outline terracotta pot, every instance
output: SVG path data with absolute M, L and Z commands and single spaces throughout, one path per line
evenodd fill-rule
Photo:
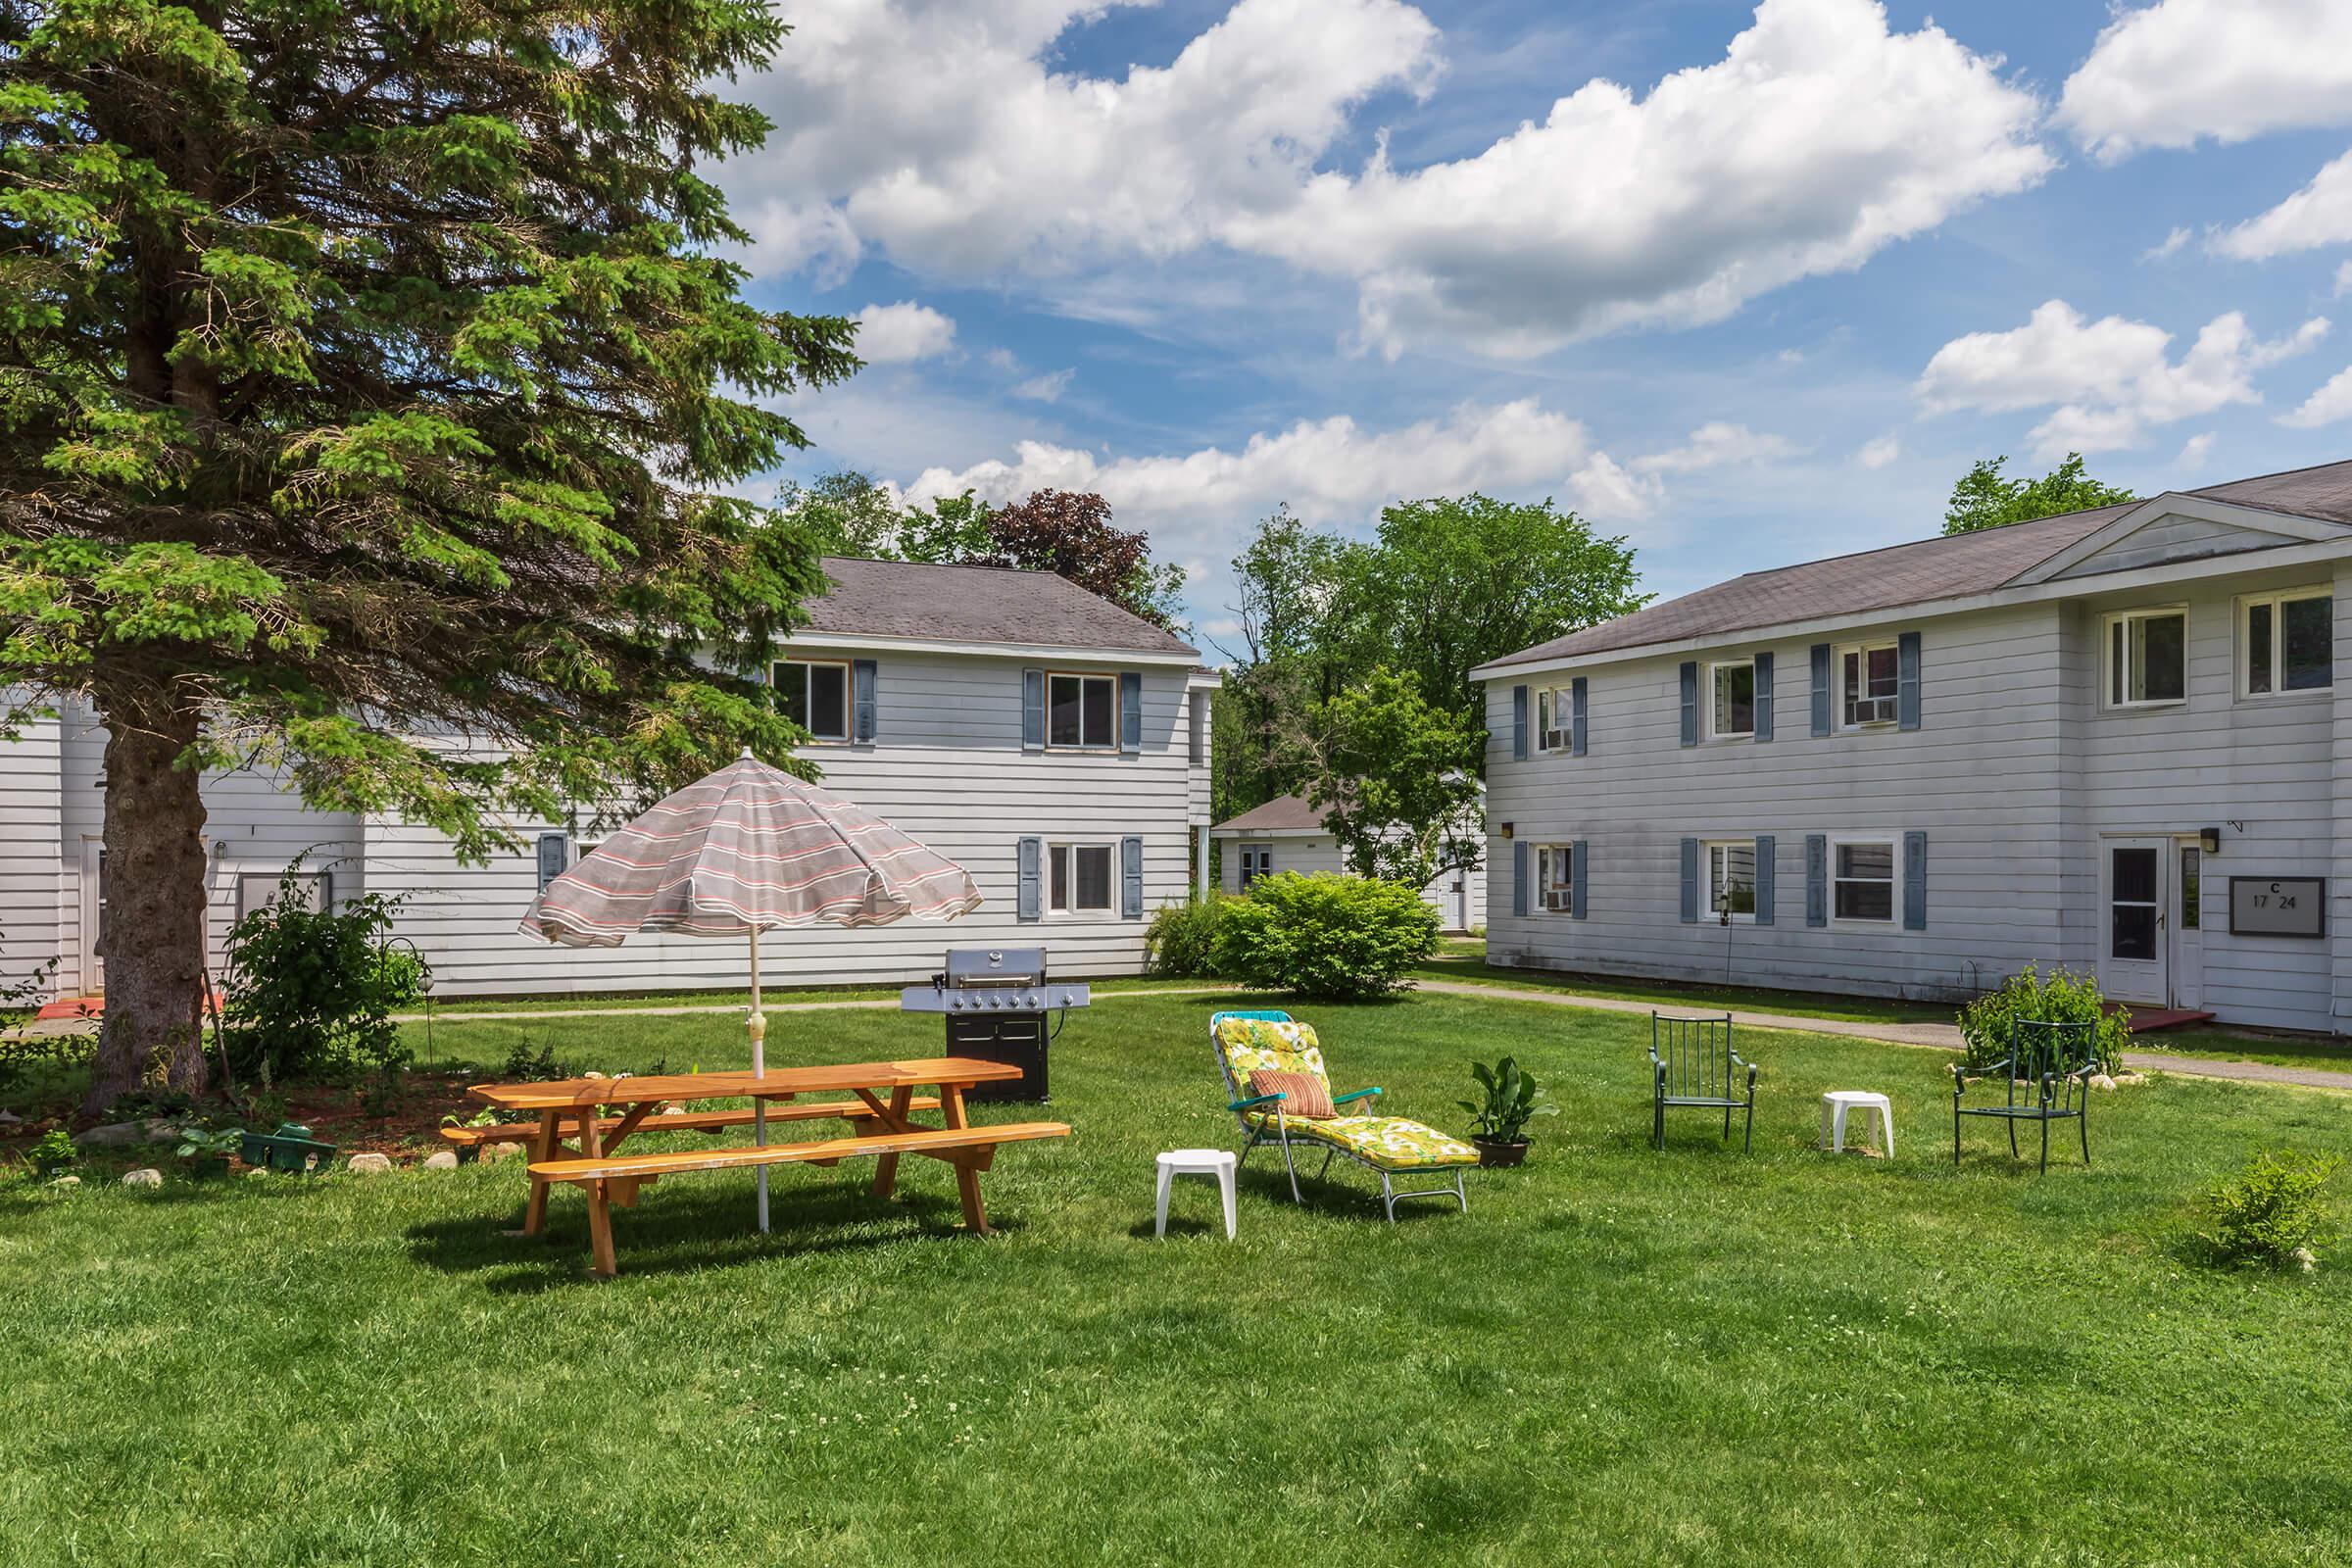
M 1523 1164 L 1529 1145 L 1527 1141 L 1502 1142 L 1474 1138 L 1470 1141 L 1479 1152 L 1481 1167 L 1514 1167 Z

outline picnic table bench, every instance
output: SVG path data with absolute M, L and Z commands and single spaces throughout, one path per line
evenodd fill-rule
M 901 1156 L 910 1154 L 942 1160 L 955 1168 L 964 1220 L 973 1234 L 989 1234 L 977 1179 L 1002 1144 L 1069 1136 L 1066 1123 L 1032 1122 L 971 1126 L 965 1114 L 963 1092 L 974 1084 L 1020 1076 L 1019 1067 L 973 1058 L 946 1057 L 780 1069 L 756 1077 L 749 1071 L 567 1080 L 529 1084 L 472 1086 L 469 1096 L 505 1110 L 538 1112 L 537 1126 L 510 1136 L 505 1129 L 451 1129 L 522 1138 L 530 1144 L 529 1191 L 522 1235 L 543 1230 L 548 1197 L 554 1185 L 579 1185 L 587 1194 L 594 1273 L 607 1278 L 616 1273 L 610 1207 L 632 1205 L 642 1185 L 682 1172 L 801 1163 L 831 1167 L 846 1158 L 875 1156 L 877 1167 L 871 1190 L 878 1198 L 892 1195 Z M 657 1114 L 662 1104 L 744 1098 L 761 1102 L 770 1120 L 847 1119 L 852 1135 L 803 1142 L 623 1155 L 615 1150 L 640 1130 L 715 1130 L 751 1121 L 756 1111 L 736 1110 Z M 939 1108 L 945 1126 L 927 1127 L 907 1119 L 918 1106 L 914 1089 L 928 1084 L 939 1091 L 921 1106 Z M 846 1094 L 857 1098 L 793 1104 L 796 1096 Z

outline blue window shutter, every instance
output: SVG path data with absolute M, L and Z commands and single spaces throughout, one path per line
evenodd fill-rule
M 1900 633 L 1898 640 L 1898 730 L 1918 730 L 1921 724 L 1921 638 L 1917 631 Z
M 1523 684 L 1512 687 L 1513 716 L 1512 756 L 1514 760 L 1526 760 L 1530 755 L 1529 714 L 1529 688 Z
M 1123 883 L 1122 913 L 1124 918 L 1133 919 L 1140 918 L 1144 911 L 1144 840 L 1138 836 L 1129 836 L 1122 839 Z
M 1695 923 L 1698 918 L 1699 841 L 1694 838 L 1684 838 L 1681 842 L 1681 890 L 1680 918 L 1685 923 Z
M 1120 751 L 1127 754 L 1141 753 L 1143 738 L 1143 679 L 1140 672 L 1128 671 L 1119 675 L 1120 728 Z
M 1571 882 L 1572 918 L 1583 919 L 1587 913 L 1587 882 L 1589 870 L 1588 841 L 1579 839 L 1572 845 Z
M 1773 686 L 1774 657 L 1770 651 L 1756 654 L 1753 663 L 1753 723 L 1754 739 L 1759 743 L 1773 740 Z
M 1696 746 L 1698 737 L 1698 664 L 1694 662 L 1685 662 L 1680 666 L 1681 728 L 1680 744 L 1685 747 Z
M 1042 857 L 1042 841 L 1036 837 L 1023 837 L 1018 841 L 1016 909 L 1017 919 L 1025 922 L 1038 921 L 1041 916 L 1040 864 Z
M 1515 916 L 1526 916 L 1530 913 L 1529 867 L 1532 847 L 1524 842 L 1515 844 L 1513 887 L 1513 912 Z
M 537 841 L 538 887 L 543 892 L 552 881 L 564 874 L 568 867 L 569 854 L 569 837 L 563 833 L 542 833 Z
M 1827 643 L 1811 645 L 1810 661 L 1811 734 L 1816 737 L 1829 736 L 1833 731 L 1834 704 L 1832 681 L 1832 647 Z
M 855 660 L 853 663 L 854 713 L 852 737 L 857 742 L 870 742 L 875 739 L 877 723 L 877 662 L 873 660 Z
M 1754 841 L 1755 876 L 1753 920 L 1758 924 L 1772 924 L 1774 920 L 1774 905 L 1777 889 L 1776 865 L 1777 840 L 1774 835 L 1757 835 Z
M 1577 676 L 1572 679 L 1572 755 L 1582 756 L 1587 754 L 1588 682 L 1585 676 Z
M 1904 855 L 1903 926 L 1907 930 L 1925 930 L 1927 926 L 1927 834 L 1923 831 L 1909 831 L 1903 835 Z
M 1807 835 L 1805 842 L 1806 889 L 1805 924 L 1809 927 L 1827 926 L 1829 911 L 1828 842 L 1825 835 Z
M 1047 736 L 1046 673 L 1043 669 L 1030 668 L 1023 671 L 1022 746 L 1024 750 L 1039 751 L 1044 749 Z

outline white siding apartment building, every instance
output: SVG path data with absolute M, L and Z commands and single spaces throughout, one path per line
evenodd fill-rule
M 1348 868 L 1339 842 L 1323 824 L 1322 816 L 1303 796 L 1292 795 L 1275 799 L 1214 826 L 1209 835 L 1222 846 L 1220 883 L 1225 894 L 1243 894 L 1257 877 L 1283 872 L 1345 872 Z M 1423 899 L 1439 911 L 1444 931 L 1468 932 L 1486 924 L 1486 879 L 1483 867 L 1446 872 L 1422 892 Z
M 978 912 L 946 926 L 908 921 L 861 932 L 823 927 L 781 934 L 765 944 L 762 973 L 776 984 L 895 983 L 928 976 L 949 945 L 1045 944 L 1055 973 L 1073 977 L 1141 971 L 1145 922 L 1159 904 L 1188 897 L 1206 856 L 1209 701 L 1218 680 L 1185 642 L 1055 575 L 997 568 L 828 559 L 832 593 L 809 604 L 810 621 L 777 649 L 771 674 L 817 742 L 804 751 L 831 786 L 967 867 L 987 901 Z M 430 961 L 441 997 L 741 987 L 741 952 L 727 944 L 655 935 L 605 951 L 545 948 L 515 930 L 541 884 L 594 846 L 580 822 L 514 823 L 526 847 L 482 865 L 461 865 L 440 833 L 399 820 L 312 811 L 270 777 L 234 773 L 206 779 L 215 965 L 237 914 L 268 897 L 297 856 L 338 901 L 366 890 L 403 899 L 396 929 Z M 102 729 L 86 711 L 43 720 L 0 754 L 0 973 L 17 978 L 54 956 L 60 996 L 103 994 Z
M 2225 1022 L 2341 1034 L 2352 1019 L 2352 677 L 2338 661 L 2352 637 L 2352 462 L 1753 573 L 1495 661 L 1477 671 L 1489 694 L 1490 958 L 1555 970 L 1938 999 L 1965 997 L 2033 961 L 2095 973 L 2109 996 L 2143 1007 L 2210 1011 Z

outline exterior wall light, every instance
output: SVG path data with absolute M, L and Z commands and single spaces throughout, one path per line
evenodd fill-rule
M 2198 836 L 2200 850 L 2207 855 L 2219 854 L 2221 835 L 2221 829 L 2217 826 L 2209 826 L 2201 829 Z
M 1499 830 L 1501 837 L 1506 840 L 1514 839 L 1515 823 L 1511 821 L 1505 821 L 1500 824 Z

